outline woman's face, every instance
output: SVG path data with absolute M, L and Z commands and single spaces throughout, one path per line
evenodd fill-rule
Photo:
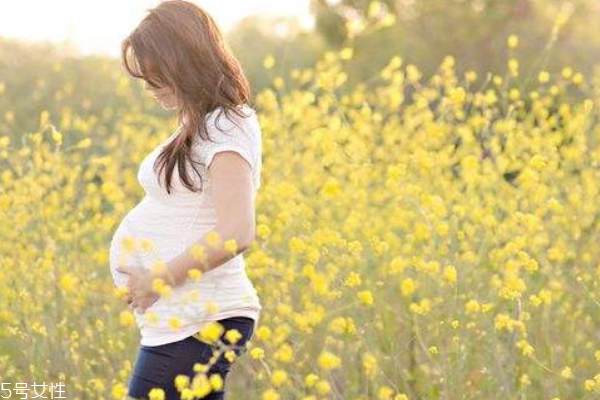
M 144 89 L 151 93 L 151 94 L 159 103 L 164 109 L 169 110 L 176 110 L 178 106 L 177 98 L 176 97 L 171 89 L 167 87 L 156 88 L 151 85 L 146 81 L 144 81 Z

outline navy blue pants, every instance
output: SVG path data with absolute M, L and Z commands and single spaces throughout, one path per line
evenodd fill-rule
M 137 358 L 129 384 L 128 396 L 137 399 L 148 399 L 148 395 L 151 389 L 157 387 L 162 388 L 165 393 L 165 400 L 180 400 L 180 393 L 175 387 L 174 381 L 177 375 L 186 375 L 190 377 L 190 385 L 195 374 L 193 367 L 196 362 L 207 365 L 214 352 L 218 352 L 218 344 L 210 345 L 191 336 L 182 340 L 162 345 L 149 347 L 141 345 L 139 349 Z M 254 332 L 255 321 L 247 317 L 233 317 L 217 321 L 225 328 L 219 339 L 239 356 L 246 351 L 246 344 Z M 231 364 L 222 351 L 216 362 L 208 370 L 207 377 L 215 373 L 220 375 L 224 383 L 231 366 Z M 242 336 L 234 346 L 225 338 L 225 333 L 230 329 L 237 329 Z M 223 400 L 225 395 L 225 383 L 220 391 L 213 391 L 201 399 L 206 400 Z

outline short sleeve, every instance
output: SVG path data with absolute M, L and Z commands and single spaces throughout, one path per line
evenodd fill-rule
M 231 112 L 229 117 L 224 114 L 218 118 L 211 116 L 206 125 L 209 135 L 212 140 L 199 140 L 196 148 L 203 163 L 207 170 L 216 154 L 223 151 L 233 151 L 238 153 L 247 161 L 251 168 L 253 176 L 253 182 L 256 190 L 260 186 L 261 150 L 262 141 L 260 128 L 257 119 L 255 111 L 250 109 L 250 116 L 243 118 Z M 249 114 L 244 110 L 246 115 Z

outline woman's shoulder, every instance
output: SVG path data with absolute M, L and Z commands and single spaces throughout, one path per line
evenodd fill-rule
M 242 105 L 237 107 L 237 110 L 240 114 L 230 109 L 228 110 L 222 106 L 217 107 L 206 115 L 207 125 L 212 128 L 216 127 L 217 123 L 219 128 L 224 125 L 231 127 L 237 123 L 249 123 L 254 120 L 257 116 L 256 110 L 246 103 Z
M 212 111 L 207 115 L 206 128 L 211 139 L 218 141 L 243 140 L 260 143 L 261 139 L 261 133 L 256 110 L 247 104 L 243 104 L 239 109 L 240 115 L 233 111 L 228 110 L 226 114 L 224 107 L 219 107 Z M 201 144 L 207 141 L 206 139 L 200 139 Z

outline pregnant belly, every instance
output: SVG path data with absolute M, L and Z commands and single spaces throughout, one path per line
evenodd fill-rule
M 110 268 L 115 286 L 123 286 L 127 284 L 128 275 L 117 271 L 119 265 L 135 266 L 147 269 L 151 269 L 158 261 L 167 262 L 176 257 L 192 245 L 199 242 L 205 233 L 212 228 L 192 220 L 191 217 L 172 216 L 157 214 L 154 210 L 151 219 L 144 208 L 136 207 L 124 218 L 113 235 L 109 252 Z M 203 281 L 210 281 L 217 278 L 225 278 L 240 273 L 244 268 L 244 261 L 241 253 L 215 269 L 203 272 Z M 149 247 L 140 246 L 144 243 L 148 243 Z
M 128 251 L 129 246 L 127 241 L 133 239 L 133 236 L 127 225 L 127 218 L 123 219 L 115 232 L 111 241 L 109 253 L 109 261 L 111 274 L 114 282 L 117 287 L 124 286 L 127 284 L 128 275 L 117 271 L 118 266 L 134 266 L 139 265 L 139 261 L 135 257 L 135 255 Z

